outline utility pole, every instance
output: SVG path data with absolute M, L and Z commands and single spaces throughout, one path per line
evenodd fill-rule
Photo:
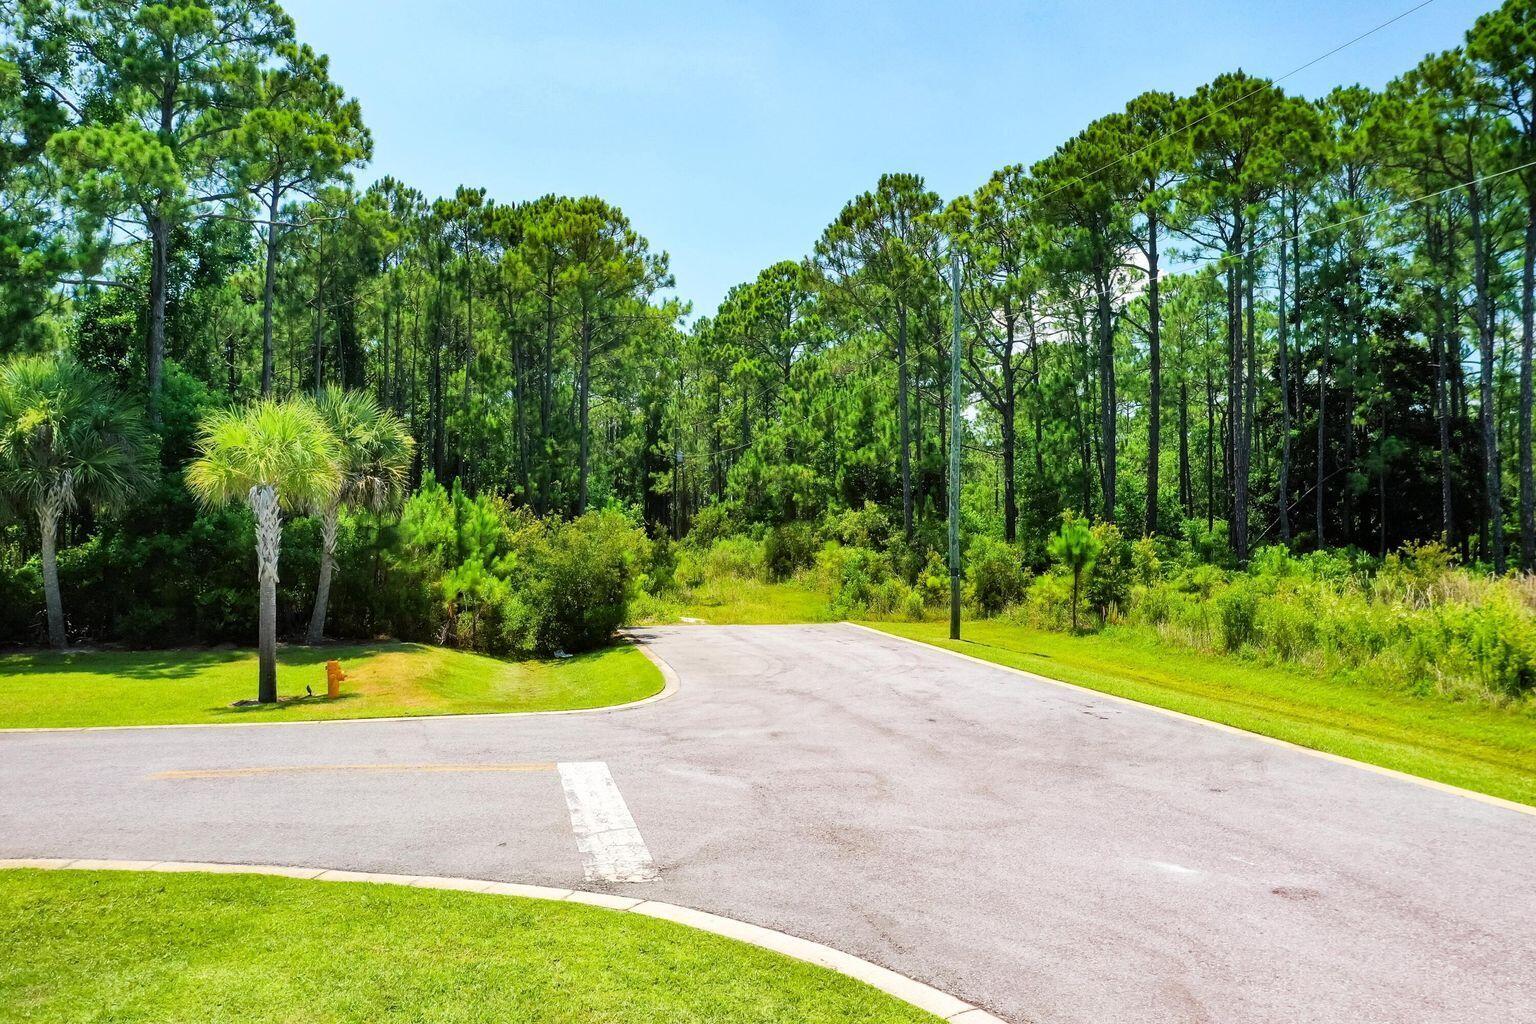
M 951 362 L 951 388 L 949 474 L 949 561 L 950 583 L 950 638 L 955 641 L 961 638 L 961 573 L 959 535 L 961 444 L 961 297 L 960 256 L 952 239 L 950 268 L 953 324 Z

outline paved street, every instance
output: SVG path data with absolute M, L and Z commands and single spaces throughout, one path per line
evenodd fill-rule
M 0 857 L 76 857 L 255 862 L 501 879 L 640 895 L 722 914 L 826 943 L 892 968 L 1019 1022 L 1493 1023 L 1536 1020 L 1536 818 L 1157 713 L 1034 681 L 845 625 L 789 627 L 682 627 L 647 630 L 643 638 L 680 676 L 679 693 L 644 707 L 583 715 L 0 734 Z M 597 881 L 610 861 L 638 881 Z

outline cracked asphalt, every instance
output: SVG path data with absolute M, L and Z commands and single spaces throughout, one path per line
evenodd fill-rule
M 267 863 L 496 879 L 615 892 L 687 905 L 823 942 L 909 975 L 1016 1022 L 1490 1024 L 1536 1020 L 1536 817 L 1007 672 L 848 626 L 648 628 L 640 638 L 679 675 L 676 695 L 642 707 L 579 715 L 0 734 L 0 857 L 74 857 Z M 661 873 L 653 883 L 587 884 L 558 777 L 551 772 L 336 772 L 324 765 L 606 762 Z M 161 772 L 313 765 L 314 771 L 155 778 Z

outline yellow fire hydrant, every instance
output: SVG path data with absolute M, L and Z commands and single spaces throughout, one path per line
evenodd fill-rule
M 347 678 L 340 665 L 339 661 L 331 660 L 326 663 L 327 681 L 327 699 L 337 699 L 340 695 L 340 683 Z

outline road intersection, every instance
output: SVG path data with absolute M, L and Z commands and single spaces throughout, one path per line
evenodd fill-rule
M 674 670 L 681 686 L 669 699 L 593 714 L 0 734 L 0 857 L 85 857 L 304 865 L 576 887 L 695 907 L 847 950 L 1019 1022 L 1488 1022 L 1536 1017 L 1536 817 L 1139 707 L 1052 685 L 845 625 L 789 627 L 676 627 L 645 630 L 639 639 Z

